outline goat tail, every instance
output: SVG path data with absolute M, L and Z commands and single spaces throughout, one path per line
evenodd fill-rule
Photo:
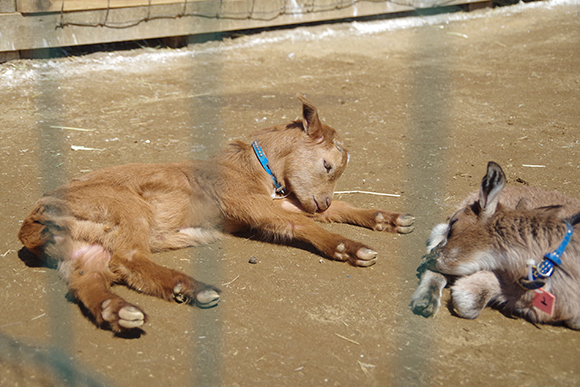
M 18 236 L 24 247 L 38 257 L 42 256 L 48 244 L 54 244 L 56 240 L 68 234 L 70 219 L 70 209 L 64 200 L 49 196 L 45 196 L 37 202 L 34 209 L 24 220 L 20 229 Z

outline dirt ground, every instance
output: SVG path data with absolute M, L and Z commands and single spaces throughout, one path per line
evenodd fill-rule
M 447 218 L 466 194 L 477 187 L 490 159 L 502 164 L 511 184 L 530 184 L 580 197 L 580 3 L 571 1 L 522 4 L 506 8 L 445 15 L 329 25 L 267 32 L 230 40 L 192 45 L 183 49 L 147 49 L 46 60 L 19 60 L 0 65 L 0 146 L 3 232 L 0 238 L 0 382 L 2 386 L 99 385 L 136 386 L 416 386 L 421 385 L 580 386 L 580 333 L 559 326 L 536 326 L 488 308 L 476 321 L 457 318 L 445 306 L 433 319 L 416 316 L 408 308 L 417 280 L 415 274 L 431 227 Z M 156 261 L 223 288 L 222 302 L 215 309 L 203 310 L 165 302 L 116 286 L 117 292 L 148 312 L 150 318 L 139 338 L 122 338 L 96 328 L 66 296 L 66 289 L 52 268 L 27 266 L 19 256 L 18 228 L 42 192 L 84 172 L 111 165 L 132 162 L 165 162 L 206 157 L 231 139 L 242 138 L 257 129 L 292 120 L 301 113 L 295 93 L 302 92 L 317 105 L 325 122 L 341 132 L 352 158 L 336 189 L 397 194 L 401 197 L 354 194 L 335 195 L 358 206 L 408 212 L 417 216 L 417 231 L 401 237 L 342 225 L 324 226 L 376 248 L 380 261 L 372 268 L 358 268 L 325 259 L 306 250 L 234 237 L 206 247 L 156 254 Z

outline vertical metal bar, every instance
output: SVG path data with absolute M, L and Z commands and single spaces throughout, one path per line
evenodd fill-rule
M 409 76 L 411 84 L 408 124 L 408 137 L 410 141 L 407 158 L 413 166 L 409 170 L 407 193 L 409 192 L 407 205 L 417 218 L 417 223 L 424 227 L 431 224 L 435 224 L 438 219 L 434 219 L 433 207 L 439 198 L 443 188 L 442 181 L 445 172 L 444 155 L 449 133 L 447 100 L 451 81 L 451 68 L 433 65 L 442 57 L 446 57 L 450 53 L 442 34 L 438 34 L 434 26 L 426 25 L 416 29 L 414 42 L 410 45 Z M 408 308 L 410 300 L 400 303 L 405 310 L 401 311 L 404 321 L 398 334 L 399 347 L 402 351 L 396 368 L 394 385 L 407 385 L 420 386 L 429 384 L 432 348 L 438 344 L 432 321 L 413 315 Z M 423 245 L 426 235 L 421 237 L 421 251 L 411 248 L 403 249 L 414 256 L 402 257 L 401 270 L 405 273 L 415 273 L 421 256 L 424 252 Z
M 199 144 L 203 145 L 202 151 L 192 153 L 191 158 L 196 159 L 206 158 L 220 150 L 223 139 L 222 125 L 223 103 L 221 96 L 221 63 L 216 62 L 215 54 L 206 57 L 202 55 L 193 57 L 190 81 L 190 88 L 196 97 L 192 98 L 190 107 L 191 117 L 191 127 L 193 131 L 193 140 L 192 149 L 200 149 Z M 212 387 L 222 385 L 223 367 L 222 307 L 218 304 L 216 308 L 195 311 L 191 346 L 194 352 L 192 357 L 193 365 L 193 373 L 190 385 L 197 387 Z M 221 279 L 221 267 L 222 253 L 221 242 L 217 241 L 206 247 L 192 249 L 193 276 L 203 282 L 209 282 L 219 286 L 215 281 Z M 221 38 L 221 33 L 215 33 L 213 39 L 217 40 Z
M 43 192 L 48 192 L 63 184 L 66 179 L 65 155 L 63 149 L 62 131 L 57 127 L 62 126 L 60 113 L 63 105 L 63 101 L 59 84 L 59 75 L 57 70 L 45 63 L 41 63 L 37 72 L 38 97 L 35 99 L 40 118 L 36 125 L 38 144 L 38 167 L 41 177 Z M 72 321 L 67 304 L 66 295 L 60 286 L 60 280 L 56 271 L 49 271 L 46 277 L 47 298 L 49 305 L 47 306 L 49 323 L 50 345 L 48 359 L 52 368 L 62 381 L 70 385 L 75 385 L 75 379 L 77 374 L 72 366 L 68 353 L 73 353 L 72 348 L 74 341 L 74 332 L 71 328 Z M 46 49 L 40 53 L 45 57 L 52 57 L 53 49 Z

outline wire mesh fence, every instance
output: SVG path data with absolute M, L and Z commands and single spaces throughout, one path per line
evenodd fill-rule
M 277 0 L 273 1 L 269 0 L 186 0 L 181 2 L 176 0 L 147 0 L 131 2 L 104 0 L 87 3 L 63 0 L 46 4 L 42 2 L 34 2 L 27 0 L 17 0 L 17 11 L 27 14 L 45 12 L 59 13 L 59 20 L 58 27 L 63 28 L 67 26 L 102 27 L 119 29 L 130 28 L 145 22 L 162 19 L 178 19 L 185 18 L 193 20 L 200 19 L 261 21 L 270 22 L 285 16 L 295 17 L 297 22 L 306 15 L 314 15 L 351 9 L 352 15 L 356 16 L 358 7 L 369 4 L 382 6 L 386 12 L 390 4 L 413 7 L 418 9 L 442 6 L 455 2 L 451 0 Z M 79 21 L 79 15 L 74 11 L 85 11 L 90 9 L 95 10 L 91 15 L 82 14 L 81 18 L 90 20 Z M 130 14 L 111 12 L 118 8 L 134 8 Z

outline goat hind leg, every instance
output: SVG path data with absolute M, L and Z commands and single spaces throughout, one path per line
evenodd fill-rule
M 580 317 L 577 316 L 577 317 L 569 319 L 564 321 L 567 326 L 572 329 L 576 330 L 580 330 Z
M 75 270 L 69 278 L 69 286 L 73 294 L 90 312 L 94 317 L 97 324 L 104 327 L 108 326 L 115 332 L 141 327 L 145 323 L 146 319 L 145 313 L 136 307 L 110 291 L 110 286 L 113 280 L 107 274 L 93 271 L 85 272 L 81 270 Z
M 173 300 L 179 303 L 195 304 L 200 307 L 205 308 L 213 307 L 218 303 L 220 298 L 218 289 L 212 286 L 196 280 L 178 271 L 164 267 L 153 262 L 143 253 L 135 253 L 128 259 L 123 259 L 117 256 L 114 260 L 113 271 L 122 273 L 123 280 L 132 288 L 143 293 L 161 298 L 169 301 Z

